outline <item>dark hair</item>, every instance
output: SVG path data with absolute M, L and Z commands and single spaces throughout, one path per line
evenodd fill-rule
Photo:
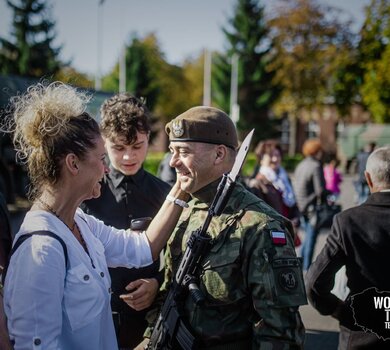
M 121 93 L 115 95 L 104 102 L 101 108 L 102 119 L 100 125 L 103 136 L 109 139 L 118 136 L 124 136 L 128 144 L 131 144 L 136 141 L 137 131 L 143 133 L 149 133 L 151 129 L 150 124 L 151 114 L 143 102 L 143 101 L 128 93 Z
M 264 155 L 267 154 L 271 155 L 275 149 L 279 151 L 282 158 L 283 154 L 282 149 L 279 142 L 277 140 L 273 139 L 269 139 L 269 140 L 262 141 L 258 143 L 254 151 L 257 158 L 259 162 L 260 162 Z

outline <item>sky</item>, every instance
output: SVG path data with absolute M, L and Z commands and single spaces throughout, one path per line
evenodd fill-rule
M 187 58 L 198 55 L 203 49 L 214 50 L 222 50 L 227 45 L 221 28 L 226 26 L 229 18 L 231 18 L 236 0 L 106 0 L 100 5 L 101 0 L 48 0 L 52 7 L 52 18 L 56 23 L 57 38 L 54 44 L 62 45 L 61 59 L 65 61 L 71 61 L 72 65 L 79 71 L 93 75 L 98 72 L 103 75 L 108 73 L 118 61 L 121 49 L 128 42 L 131 34 L 136 33 L 141 37 L 153 32 L 156 36 L 167 61 L 172 64 L 180 64 Z M 371 0 L 317 0 L 321 3 L 337 7 L 344 11 L 355 21 L 354 30 L 358 29 L 364 18 L 364 6 L 368 5 Z M 6 0 L 0 0 L 0 36 L 8 38 L 11 29 L 12 13 L 6 4 Z M 275 0 L 262 0 L 267 12 L 271 11 Z

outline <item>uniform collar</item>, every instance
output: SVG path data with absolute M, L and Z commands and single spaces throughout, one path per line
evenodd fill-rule
M 130 182 L 137 184 L 142 180 L 145 174 L 145 171 L 142 166 L 139 171 L 135 174 L 133 175 L 125 175 L 112 167 L 110 167 L 110 172 L 107 176 L 112 180 L 113 185 L 117 188 L 123 183 Z
M 218 184 L 220 183 L 221 179 L 222 178 L 220 178 L 215 181 L 207 185 L 193 194 L 192 195 L 193 198 L 197 207 L 208 207 L 211 205 L 215 195 L 217 191 Z

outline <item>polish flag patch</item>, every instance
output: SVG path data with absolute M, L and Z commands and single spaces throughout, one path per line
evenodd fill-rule
M 280 231 L 271 231 L 271 235 L 272 241 L 274 245 L 285 245 L 287 242 L 286 235 L 284 232 Z

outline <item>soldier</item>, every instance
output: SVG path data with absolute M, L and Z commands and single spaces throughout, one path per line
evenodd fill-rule
M 210 251 L 205 258 L 199 286 L 205 297 L 205 303 L 197 306 L 189 296 L 184 302 L 184 320 L 190 327 L 200 349 L 244 349 L 255 348 L 302 349 L 304 340 L 304 328 L 298 309 L 299 305 L 307 304 L 301 266 L 294 249 L 294 239 L 291 223 L 241 185 L 237 183 L 222 215 L 212 219 L 208 232 L 213 237 L 213 244 Z M 172 155 L 171 166 L 175 167 L 182 190 L 190 194 L 192 198 L 183 212 L 167 246 L 166 259 L 166 275 L 162 290 L 169 288 L 169 284 L 177 268 L 189 237 L 193 231 L 202 225 L 223 173 L 229 172 L 234 164 L 238 142 L 237 134 L 233 122 L 224 112 L 215 108 L 207 107 L 194 107 L 180 115 L 165 126 L 169 138 Z M 143 346 L 149 341 L 144 339 Z

